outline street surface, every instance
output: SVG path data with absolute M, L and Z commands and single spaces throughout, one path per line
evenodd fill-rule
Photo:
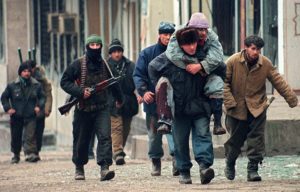
M 260 169 L 260 173 L 264 181 L 252 183 L 246 181 L 246 173 L 247 159 L 243 157 L 239 158 L 237 164 L 237 175 L 235 181 L 229 181 L 225 178 L 223 173 L 224 165 L 224 159 L 216 159 L 213 168 L 215 169 L 216 177 L 209 185 L 201 185 L 200 183 L 198 167 L 193 160 L 194 165 L 191 171 L 193 183 L 192 185 L 183 185 L 178 183 L 178 177 L 171 176 L 171 161 L 162 161 L 162 176 L 158 177 L 153 177 L 150 175 L 151 167 L 150 161 L 126 159 L 127 164 L 123 166 L 118 166 L 114 165 L 110 168 L 116 171 L 116 177 L 110 181 L 100 182 L 99 177 L 99 168 L 96 164 L 96 160 L 91 160 L 85 167 L 86 181 L 74 181 L 74 167 L 71 161 L 71 151 L 60 149 L 58 150 L 45 150 L 41 152 L 42 161 L 35 163 L 30 163 L 24 162 L 24 156 L 21 156 L 20 164 L 10 165 L 11 153 L 0 153 L 0 192 L 61 192 L 66 191 L 75 192 L 87 191 L 92 192 L 96 191 L 117 192 L 134 191 L 132 192 L 149 191 L 160 191 L 164 192 L 187 191 L 262 191 L 266 191 L 270 192 L 277 191 L 300 191 L 300 156 L 288 156 L 266 157 Z

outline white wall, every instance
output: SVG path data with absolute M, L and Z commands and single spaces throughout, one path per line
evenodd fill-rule
M 300 22 L 300 0 L 291 0 L 289 1 L 283 1 L 283 18 L 282 16 L 283 24 L 283 35 L 279 38 L 283 38 L 283 52 L 284 60 L 283 58 L 284 68 L 284 74 L 288 82 L 294 90 L 295 89 L 300 90 L 300 78 L 299 74 L 300 66 L 300 60 L 299 56 L 300 50 L 300 26 L 299 28 Z

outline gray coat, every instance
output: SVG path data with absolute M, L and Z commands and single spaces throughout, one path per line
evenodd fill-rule
M 169 43 L 166 51 L 166 55 L 171 61 L 173 63 L 179 67 L 185 69 L 186 64 L 194 63 L 201 63 L 206 73 L 209 74 L 215 69 L 217 68 L 220 62 L 223 62 L 223 51 L 222 46 L 219 41 L 218 38 L 217 34 L 210 29 L 208 29 L 208 34 L 207 39 L 203 48 L 204 51 L 206 55 L 204 59 L 200 61 L 195 57 L 191 57 L 185 54 L 178 44 L 178 43 L 175 37 L 172 38 Z M 190 62 L 186 63 L 186 61 Z

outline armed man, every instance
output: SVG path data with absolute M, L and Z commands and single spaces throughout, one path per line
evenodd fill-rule
M 94 129 L 98 140 L 97 153 L 97 164 L 101 167 L 100 176 L 101 174 L 100 181 L 111 180 L 115 175 L 114 171 L 109 171 L 109 166 L 112 165 L 112 150 L 111 127 L 109 104 L 109 92 L 107 88 L 99 92 L 93 93 L 91 91 L 91 87 L 112 77 L 113 77 L 112 73 L 108 65 L 103 59 L 101 55 L 101 50 L 103 46 L 101 37 L 97 35 L 91 35 L 86 40 L 86 54 L 82 57 L 74 61 L 64 72 L 60 83 L 63 90 L 80 101 L 78 102 L 75 108 L 73 124 L 73 153 L 72 160 L 75 165 L 75 180 L 85 180 L 84 165 L 88 163 L 88 152 L 90 140 Z M 122 105 L 123 100 L 119 85 L 117 84 L 112 86 L 112 92 L 119 105 Z
M 28 63 L 30 64 L 32 77 L 36 79 L 41 85 L 45 94 L 45 99 L 46 99 L 44 108 L 37 117 L 36 124 L 36 136 L 37 152 L 38 160 L 40 160 L 39 152 L 40 152 L 42 147 L 43 135 L 45 127 L 45 118 L 49 116 L 51 112 L 52 108 L 52 101 L 53 99 L 51 91 L 52 91 L 52 87 L 50 81 L 46 78 L 45 71 L 45 70 L 41 65 L 37 66 L 36 63 L 35 58 L 35 54 L 33 54 L 33 59 Z

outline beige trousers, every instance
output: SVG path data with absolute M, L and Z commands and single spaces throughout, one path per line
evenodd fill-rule
M 120 116 L 114 117 L 116 116 L 111 116 L 111 127 L 112 135 L 111 133 L 112 138 L 112 142 L 113 152 L 114 156 L 121 155 L 125 155 L 123 151 L 124 147 L 125 147 L 128 136 L 130 131 L 132 119 L 132 117 L 124 117 Z

